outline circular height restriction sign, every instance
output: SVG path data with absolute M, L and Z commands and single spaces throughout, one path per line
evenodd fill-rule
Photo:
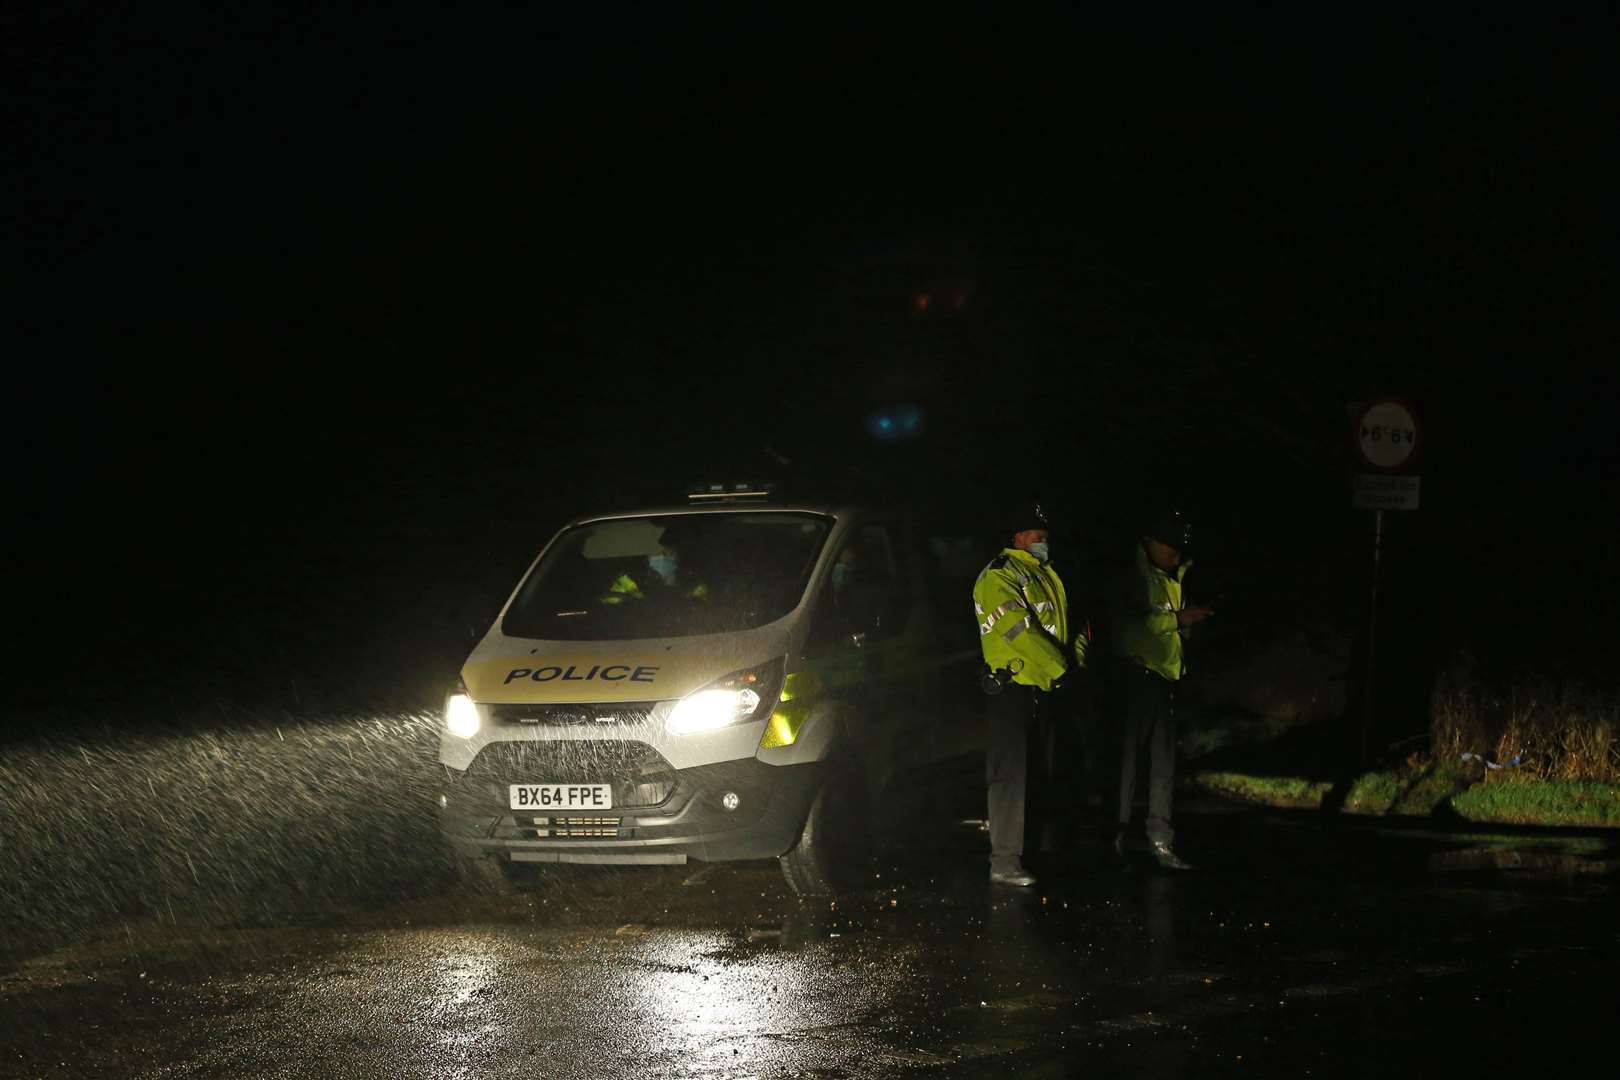
M 1357 448 L 1364 463 L 1371 468 L 1387 471 L 1400 471 L 1413 463 L 1421 436 L 1421 432 L 1414 408 L 1407 402 L 1397 399 L 1384 399 L 1370 403 L 1362 413 L 1357 423 Z

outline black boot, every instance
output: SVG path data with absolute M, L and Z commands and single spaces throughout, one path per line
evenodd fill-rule
M 1018 859 L 1010 859 L 998 868 L 993 865 L 988 878 L 992 884 L 1020 887 L 1028 887 L 1036 884 L 1037 879 L 1024 868 Z
M 1181 871 L 1193 870 L 1193 866 L 1178 856 L 1168 842 L 1162 841 L 1154 841 L 1151 846 L 1154 856 L 1161 867 L 1167 869 Z

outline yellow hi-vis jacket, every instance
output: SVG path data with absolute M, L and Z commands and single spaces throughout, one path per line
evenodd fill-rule
M 1089 626 L 1072 627 L 1063 584 L 1055 571 L 1022 549 L 1008 548 L 992 559 L 975 582 L 973 596 L 983 657 L 992 670 L 1012 669 L 1014 682 L 1047 690 L 1071 667 L 1084 668 L 1089 640 Z
M 1128 575 L 1122 583 L 1122 591 L 1115 597 L 1113 617 L 1115 650 L 1123 658 L 1172 681 L 1179 680 L 1184 673 L 1183 636 L 1177 615 L 1184 605 L 1182 581 L 1192 562 L 1182 561 L 1173 575 L 1157 568 L 1148 560 L 1145 551 L 1138 545 L 1135 556 L 1135 573 Z
M 614 605 L 623 603 L 627 600 L 645 600 L 647 595 L 639 583 L 628 574 L 621 574 L 609 587 L 608 591 L 602 598 L 602 603 Z M 707 600 L 709 592 L 707 584 L 699 582 L 684 591 L 683 595 L 689 599 L 698 600 Z

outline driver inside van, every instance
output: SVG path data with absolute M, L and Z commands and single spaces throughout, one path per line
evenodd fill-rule
M 852 544 L 841 552 L 831 572 L 831 584 L 835 602 L 841 607 L 850 593 L 850 587 L 855 580 L 859 564 L 859 552 Z
M 881 619 L 886 584 L 881 575 L 881 561 L 865 557 L 859 543 L 853 543 L 841 552 L 832 569 L 831 580 L 833 604 L 842 614 L 851 632 L 861 633 L 876 629 Z
M 659 549 L 647 557 L 645 572 L 640 574 L 622 573 L 610 584 L 601 602 L 608 604 L 621 604 L 632 601 L 643 601 L 651 597 L 676 597 L 699 601 L 708 600 L 710 591 L 707 584 L 683 569 L 679 548 L 674 540 L 666 540 L 660 544 Z

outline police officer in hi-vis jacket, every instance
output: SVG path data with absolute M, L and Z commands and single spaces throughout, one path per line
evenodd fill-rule
M 1174 870 L 1192 869 L 1174 850 L 1171 811 L 1176 745 L 1175 692 L 1185 672 L 1184 639 L 1191 628 L 1215 613 L 1209 608 L 1186 604 L 1182 583 L 1191 565 L 1191 527 L 1185 516 L 1173 510 L 1158 518 L 1139 539 L 1131 568 L 1118 579 L 1111 598 L 1106 635 L 1110 660 L 1105 665 L 1109 710 L 1119 748 L 1115 853 L 1123 857 L 1132 816 L 1134 791 L 1142 754 L 1148 757 L 1148 802 L 1145 829 L 1154 857 L 1163 868 Z
M 981 572 L 972 591 L 985 668 L 984 687 L 988 694 L 987 803 L 991 847 L 989 880 L 1000 885 L 1031 886 L 1036 880 L 1023 865 L 1029 739 L 1033 731 L 1065 718 L 1054 716 L 1057 685 L 1085 667 L 1089 638 L 1089 624 L 1070 613 L 1063 583 L 1050 564 L 1050 525 L 1040 504 L 1033 500 L 1007 523 L 1006 538 L 1011 541 Z

